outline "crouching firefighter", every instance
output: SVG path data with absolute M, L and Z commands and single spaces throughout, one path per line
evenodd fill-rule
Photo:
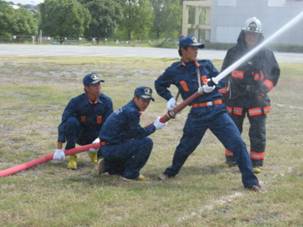
M 225 106 L 222 100 L 222 95 L 218 92 L 218 88 L 209 84 L 210 80 L 219 73 L 209 60 L 197 60 L 198 48 L 202 48 L 205 46 L 201 43 L 198 43 L 194 37 L 189 36 L 187 37 L 182 37 L 179 42 L 179 53 L 182 60 L 174 63 L 155 81 L 156 92 L 162 97 L 167 100 L 167 108 L 170 112 L 176 105 L 176 101 L 168 89 L 171 85 L 175 85 L 178 89 L 183 99 L 186 99 L 198 91 L 202 95 L 193 100 L 183 131 L 182 137 L 175 151 L 171 166 L 166 169 L 159 177 L 162 181 L 177 175 L 188 157 L 196 148 L 200 143 L 208 128 L 213 133 L 227 149 L 235 151 L 236 160 L 242 175 L 242 182 L 245 188 L 257 191 L 261 188 L 257 178 L 252 171 L 252 165 L 247 152 L 245 144 L 241 138 L 240 133 L 236 126 L 226 111 Z
M 272 51 L 266 48 L 263 48 L 253 57 L 231 73 L 227 78 L 226 95 L 226 103 L 228 112 L 237 126 L 240 132 L 242 131 L 243 120 L 247 114 L 250 124 L 249 132 L 250 144 L 250 158 L 251 158 L 255 173 L 260 173 L 265 155 L 266 139 L 266 129 L 265 124 L 267 115 L 271 109 L 270 101 L 268 94 L 278 82 L 280 72 L 278 64 Z M 247 20 L 244 28 L 239 34 L 237 45 L 228 50 L 221 69 L 223 70 L 233 63 L 247 52 L 256 46 L 264 39 L 262 31 L 261 22 L 256 18 L 254 17 Z M 234 152 L 232 149 L 225 149 L 226 163 L 231 166 L 235 163 Z
M 148 136 L 157 130 L 162 128 L 166 125 L 160 122 L 160 116 L 151 124 L 144 128 L 140 126 L 140 115 L 146 110 L 149 105 L 151 100 L 154 101 L 152 94 L 152 89 L 148 87 L 137 87 L 135 90 L 133 99 L 127 104 L 114 112 L 109 116 L 101 130 L 99 136 L 102 146 L 98 153 L 98 160 L 97 171 L 99 175 L 103 173 L 108 173 L 112 175 L 120 175 L 125 180 L 144 180 L 144 176 L 140 174 L 141 167 L 143 168 L 149 157 L 153 147 L 153 141 Z
M 63 160 L 65 156 L 62 148 L 65 141 L 66 143 L 65 149 L 69 149 L 74 148 L 76 144 L 83 145 L 90 144 L 93 142 L 98 142 L 98 136 L 104 122 L 113 110 L 113 105 L 111 99 L 100 91 L 101 87 L 100 83 L 103 82 L 96 73 L 91 73 L 83 77 L 84 93 L 71 99 L 65 109 L 62 116 L 62 121 L 58 128 L 58 136 L 57 149 L 55 150 L 54 157 L 55 160 Z M 67 167 L 74 170 L 77 169 L 77 155 L 71 155 L 68 159 Z M 97 163 L 97 151 L 93 149 L 88 152 L 90 158 L 93 163 Z

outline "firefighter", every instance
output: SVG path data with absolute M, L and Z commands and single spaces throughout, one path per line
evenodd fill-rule
M 134 96 L 130 102 L 114 112 L 109 116 L 101 130 L 99 136 L 102 146 L 98 153 L 99 162 L 98 160 L 97 170 L 98 174 L 106 173 L 120 175 L 125 180 L 137 180 L 141 181 L 144 180 L 144 176 L 140 172 L 141 168 L 143 168 L 149 157 L 153 147 L 153 140 L 147 136 L 162 128 L 167 124 L 160 122 L 160 116 L 151 124 L 145 127 L 140 127 L 140 115 L 146 110 L 149 105 L 151 100 L 154 101 L 152 94 L 152 88 L 141 86 L 135 89 Z
M 272 51 L 264 47 L 253 57 L 232 72 L 227 78 L 226 89 L 223 93 L 225 93 L 227 109 L 230 115 L 237 126 L 240 132 L 242 132 L 243 120 L 247 115 L 250 125 L 249 131 L 250 145 L 250 156 L 253 166 L 254 173 L 260 173 L 265 155 L 266 139 L 266 118 L 271 109 L 271 103 L 268 94 L 277 84 L 279 78 L 280 72 L 278 64 Z M 255 16 L 246 20 L 245 26 L 241 31 L 236 45 L 228 50 L 222 66 L 222 71 L 242 56 L 260 43 L 264 39 L 261 22 Z M 226 163 L 230 166 L 235 165 L 234 151 L 229 149 L 225 149 Z
M 240 133 L 236 126 L 226 111 L 225 106 L 222 100 L 222 95 L 218 92 L 218 88 L 209 84 L 209 81 L 219 73 L 209 60 L 197 60 L 198 49 L 204 47 L 203 43 L 199 43 L 194 37 L 188 36 L 180 38 L 179 45 L 179 54 L 181 57 L 181 61 L 176 62 L 166 69 L 164 73 L 155 81 L 155 87 L 158 94 L 162 97 L 167 100 L 167 108 L 170 112 L 176 105 L 176 101 L 169 90 L 170 85 L 175 85 L 178 89 L 183 99 L 186 99 L 196 92 L 203 94 L 192 101 L 191 105 L 191 109 L 188 116 L 183 130 L 183 134 L 179 144 L 176 148 L 171 166 L 166 169 L 159 177 L 162 181 L 172 177 L 176 176 L 182 167 L 187 158 L 196 148 L 200 143 L 207 129 L 211 130 L 227 149 L 231 150 L 235 150 L 235 156 L 242 175 L 242 182 L 245 188 L 251 189 L 257 191 L 261 188 L 257 178 L 252 171 L 252 165 L 247 152 L 245 144 L 241 138 Z
M 63 143 L 66 143 L 65 149 L 70 149 L 75 147 L 76 143 L 82 145 L 89 144 L 95 141 L 97 142 L 100 129 L 107 118 L 113 111 L 113 105 L 111 99 L 103 93 L 100 92 L 101 88 L 100 82 L 103 82 L 96 73 L 89 73 L 83 79 L 84 93 L 71 99 L 65 109 L 62 116 L 62 120 L 58 128 L 58 136 L 57 149 L 55 149 L 54 158 L 56 160 L 64 160 L 65 156 L 63 148 Z M 67 168 L 73 170 L 77 169 L 77 155 L 71 155 L 68 159 Z M 90 158 L 93 163 L 97 163 L 97 151 L 93 149 L 88 152 Z

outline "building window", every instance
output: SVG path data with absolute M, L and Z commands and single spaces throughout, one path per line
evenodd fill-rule
M 204 41 L 210 41 L 210 30 L 208 29 L 199 29 L 198 34 L 198 40 L 203 42 Z
M 188 24 L 194 25 L 195 23 L 195 15 L 196 17 L 195 12 L 196 11 L 194 6 L 188 6 Z
M 198 12 L 199 14 L 199 24 L 202 25 L 209 25 L 210 23 L 210 9 L 208 8 L 204 8 L 200 7 Z

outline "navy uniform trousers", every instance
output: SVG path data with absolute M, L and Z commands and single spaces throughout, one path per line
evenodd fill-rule
M 242 174 L 242 180 L 244 187 L 250 187 L 254 185 L 258 185 L 258 181 L 255 175 L 253 174 L 251 161 L 247 151 L 246 146 L 242 139 L 239 131 L 237 127 L 226 111 L 223 105 L 216 105 L 208 107 L 192 108 L 189 114 L 183 130 L 183 135 L 180 142 L 175 151 L 171 166 L 165 170 L 164 174 L 171 176 L 175 176 L 180 170 L 182 166 L 188 157 L 200 143 L 207 129 L 210 129 L 212 132 L 226 148 L 234 151 L 234 156 L 237 163 Z
M 145 137 L 140 139 L 131 139 L 126 141 L 126 142 L 114 145 L 110 144 L 111 145 L 104 145 L 101 149 L 101 154 L 104 159 L 105 171 L 111 174 L 118 174 L 130 179 L 134 179 L 138 177 L 140 169 L 143 168 L 149 157 L 153 147 L 153 142 L 149 137 Z
M 98 130 L 88 127 L 82 126 L 76 117 L 69 117 L 64 123 L 60 125 L 60 130 L 64 133 L 66 141 L 66 145 L 65 149 L 69 149 L 74 148 L 76 144 L 83 145 L 89 144 L 93 142 L 98 136 Z

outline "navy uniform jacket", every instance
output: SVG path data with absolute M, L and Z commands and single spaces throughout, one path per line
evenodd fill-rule
M 151 134 L 156 130 L 153 124 L 150 125 L 145 128 L 141 127 L 139 123 L 140 119 L 140 112 L 138 108 L 132 100 L 128 104 L 117 110 L 112 113 L 105 122 L 100 132 L 99 136 L 102 141 L 106 141 L 110 144 L 119 144 L 124 142 L 130 139 L 138 139 L 143 138 Z
M 171 93 L 168 89 L 172 83 L 178 88 L 183 100 L 187 98 L 197 91 L 199 85 L 197 80 L 196 65 L 192 62 L 186 63 L 180 62 L 176 62 L 166 69 L 166 70 L 155 82 L 155 87 L 158 94 L 165 99 L 168 100 L 173 97 Z M 199 66 L 201 78 L 200 77 L 202 86 L 206 81 L 209 78 L 215 77 L 218 73 L 218 72 L 211 62 L 212 61 L 206 60 L 198 60 Z M 214 91 L 208 94 L 205 94 L 195 99 L 191 104 L 216 100 L 221 98 L 222 96 L 218 91 L 217 87 Z
M 95 103 L 91 103 L 85 93 L 71 99 L 63 112 L 61 124 L 58 126 L 59 130 L 58 141 L 65 142 L 64 123 L 71 117 L 75 117 L 79 121 L 81 126 L 86 130 L 90 130 L 96 132 L 97 136 L 104 122 L 107 118 L 113 111 L 113 106 L 112 102 L 110 98 L 104 94 L 100 94 L 99 98 Z

